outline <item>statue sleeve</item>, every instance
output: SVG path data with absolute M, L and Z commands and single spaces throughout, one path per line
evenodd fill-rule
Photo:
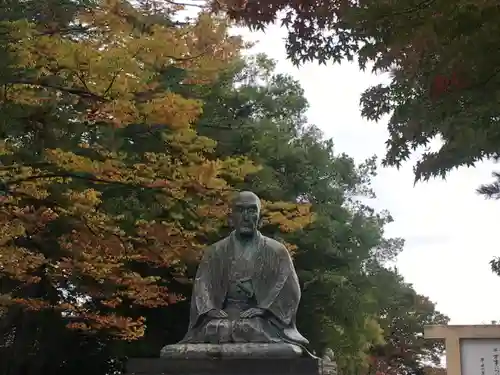
M 260 280 L 264 282 L 258 287 L 261 297 L 258 306 L 269 311 L 285 325 L 293 324 L 297 311 L 301 295 L 299 282 L 290 256 L 286 248 L 280 247 L 277 251 L 269 249 L 271 253 L 267 257 L 267 265 L 268 271 L 263 279 Z
M 193 292 L 191 300 L 190 319 L 189 327 L 192 328 L 197 325 L 200 318 L 212 309 L 221 309 L 224 295 L 223 286 L 221 281 L 223 276 L 223 263 L 220 259 L 219 252 L 217 247 L 211 247 L 206 250 L 202 259 L 198 267 L 193 287 Z

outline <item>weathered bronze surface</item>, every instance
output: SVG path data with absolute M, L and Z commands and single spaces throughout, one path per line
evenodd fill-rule
M 230 356 L 235 351 L 252 351 L 257 355 L 258 350 L 244 344 L 275 344 L 270 352 L 275 352 L 277 356 L 283 355 L 296 356 L 303 352 L 302 347 L 309 341 L 299 333 L 296 327 L 296 315 L 301 295 L 298 279 L 290 256 L 284 245 L 273 239 L 262 235 L 259 230 L 261 202 L 253 192 L 240 192 L 233 201 L 231 219 L 234 230 L 229 236 L 210 246 L 205 252 L 196 275 L 191 303 L 190 322 L 188 331 L 181 343 L 165 347 L 162 351 L 162 356 L 172 357 L 185 355 L 189 352 L 193 354 L 196 350 L 205 351 L 203 346 L 193 344 L 240 344 L 236 346 L 224 346 L 228 350 L 216 349 Z

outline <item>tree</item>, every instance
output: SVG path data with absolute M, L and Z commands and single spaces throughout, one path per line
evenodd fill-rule
M 261 29 L 271 22 L 279 22 L 288 29 L 287 48 L 288 57 L 295 63 L 356 60 L 363 71 L 369 66 L 373 72 L 391 72 L 391 82 L 369 88 L 361 96 L 362 115 L 369 120 L 379 121 L 384 116 L 389 115 L 387 149 L 382 165 L 400 167 L 413 153 L 417 158 L 414 173 L 416 182 L 434 177 L 445 177 L 451 170 L 464 166 L 470 167 L 485 159 L 498 161 L 500 140 L 499 111 L 496 99 L 500 90 L 499 57 L 496 52 L 499 41 L 492 35 L 498 35 L 500 11 L 495 0 L 475 1 L 460 0 L 450 3 L 429 0 L 375 1 L 287 1 L 283 0 L 261 1 L 218 0 L 214 9 L 223 9 L 234 19 L 253 28 Z M 489 198 L 500 199 L 500 173 L 493 172 L 493 182 L 480 186 L 477 192 Z M 497 272 L 498 259 L 492 261 L 493 270 Z
M 425 370 L 425 375 L 446 375 L 447 373 L 446 369 L 439 367 L 427 367 Z
M 497 39 L 491 35 L 497 35 L 499 10 L 495 0 L 477 1 L 462 0 L 452 3 L 404 0 L 399 2 L 383 1 L 299 1 L 291 2 L 283 0 L 261 1 L 226 0 L 217 2 L 232 18 L 259 30 L 271 22 L 279 22 L 288 29 L 287 47 L 288 57 L 296 64 L 312 60 L 324 63 L 329 60 L 337 61 L 357 59 L 360 68 L 365 69 L 369 64 L 374 72 L 392 72 L 391 82 L 368 89 L 361 98 L 363 116 L 371 120 L 376 120 L 390 114 L 388 147 L 384 165 L 399 166 L 417 149 L 424 149 L 415 167 L 415 180 L 444 175 L 456 167 L 473 165 L 479 161 L 488 158 L 497 159 L 499 139 L 498 126 L 499 116 L 496 98 L 500 85 L 497 66 L 500 55 L 492 53 L 485 57 L 484 51 L 496 51 Z M 490 190 L 480 190 L 481 193 L 497 196 L 498 186 L 492 194 Z M 429 143 L 436 139 L 439 144 L 436 151 Z
M 0 329 L 6 343 L 0 351 L 5 374 L 72 372 L 66 358 L 52 344 L 74 348 L 94 344 L 106 365 L 108 335 L 125 340 L 135 340 L 145 333 L 145 320 L 142 311 L 176 303 L 185 297 L 174 288 L 187 277 L 187 265 L 196 260 L 207 240 L 223 227 L 233 185 L 259 168 L 245 157 L 219 158 L 214 154 L 215 141 L 197 134 L 191 125 L 202 112 L 202 101 L 177 94 L 172 86 L 202 87 L 217 78 L 238 53 L 241 41 L 228 35 L 226 21 L 201 12 L 195 21 L 182 23 L 172 21 L 180 9 L 174 5 L 149 2 L 132 3 L 116 0 L 103 0 L 94 2 L 27 1 L 7 3 L 2 6 L 0 79 L 2 89 L 0 130 L 2 137 L 0 168 L 3 195 L 0 211 L 0 305 L 4 312 Z M 277 230 L 291 231 L 312 219 L 306 205 L 282 202 L 268 202 L 269 224 Z M 32 347 L 32 361 L 24 361 L 25 350 Z M 66 327 L 85 334 L 67 334 Z
M 387 375 L 425 375 L 429 364 L 439 365 L 444 351 L 444 346 L 442 342 L 424 339 L 423 330 L 425 325 L 440 324 L 447 324 L 449 319 L 435 309 L 435 305 L 426 297 L 418 294 L 410 284 L 405 283 L 402 277 L 394 270 L 385 268 L 374 262 L 370 266 L 370 274 L 379 306 L 379 321 L 384 331 L 385 337 L 384 344 L 376 346 L 371 349 L 371 362 L 368 374 L 381 373 Z
M 335 155 L 332 141 L 323 139 L 320 131 L 306 122 L 306 104 L 301 87 L 287 76 L 274 74 L 273 62 L 261 56 L 252 64 L 238 58 L 240 41 L 227 35 L 227 23 L 219 17 L 202 12 L 195 21 L 178 22 L 178 6 L 160 7 L 161 3 L 104 0 L 95 2 L 11 2 L 2 9 L 0 78 L 2 82 L 2 152 L 0 156 L 3 194 L 1 210 L 0 257 L 0 328 L 4 342 L 0 352 L 3 375 L 76 372 L 109 373 L 119 368 L 118 355 L 157 355 L 160 346 L 176 341 L 187 325 L 186 309 L 190 279 L 203 246 L 229 231 L 223 220 L 227 211 L 227 197 L 236 189 L 251 188 L 264 199 L 265 224 L 261 230 L 288 243 L 305 289 L 299 322 L 319 354 L 327 345 L 336 349 L 341 367 L 349 371 L 366 366 L 370 348 L 382 342 L 384 334 L 377 315 L 381 308 L 374 297 L 372 282 L 366 268 L 369 262 L 391 259 L 402 249 L 402 240 L 384 238 L 384 225 L 392 219 L 385 213 L 378 213 L 360 202 L 359 195 L 371 196 L 370 179 L 376 172 L 374 158 L 358 166 L 346 155 Z M 92 357 L 83 364 L 82 349 Z
M 206 103 L 204 113 L 196 124 L 200 133 L 218 141 L 217 152 L 219 156 L 246 155 L 262 167 L 259 172 L 246 178 L 243 186 L 253 190 L 266 199 L 311 202 L 316 220 L 301 230 L 283 237 L 295 247 L 294 260 L 303 287 L 303 296 L 299 313 L 298 326 L 311 341 L 312 347 L 319 354 L 327 347 L 332 347 L 343 371 L 354 372 L 367 365 L 371 348 L 384 343 L 384 330 L 390 330 L 387 323 L 380 319 L 381 310 L 390 308 L 380 303 L 373 276 L 366 271 L 367 264 L 381 264 L 394 258 L 402 249 L 403 240 L 384 238 L 383 225 L 393 219 L 386 213 L 377 213 L 359 202 L 359 195 L 371 196 L 370 179 L 375 173 L 375 159 L 370 159 L 362 165 L 357 165 L 346 155 L 336 155 L 331 140 L 324 140 L 320 131 L 307 123 L 305 115 L 308 105 L 300 85 L 288 76 L 274 73 L 274 62 L 261 54 L 246 61 L 242 61 L 220 78 L 208 91 L 198 92 Z M 394 291 L 402 287 L 400 278 L 392 278 L 386 281 Z M 424 327 L 413 325 L 409 333 L 417 335 Z M 384 287 L 381 292 L 386 300 L 392 294 Z M 434 353 L 439 353 L 437 346 Z
M 125 300 L 146 304 L 164 303 L 160 295 L 167 291 L 156 284 L 155 279 L 126 269 L 124 262 L 155 262 L 165 267 L 197 248 L 194 230 L 210 231 L 225 207 L 214 208 L 224 196 L 225 182 L 223 175 L 238 177 L 233 171 L 243 164 L 237 160 L 211 160 L 207 157 L 214 142 L 196 135 L 188 126 L 201 111 L 201 103 L 160 89 L 161 70 L 189 65 L 190 75 L 185 79 L 201 79 L 216 59 L 229 56 L 237 45 L 225 37 L 223 24 L 218 25 L 206 15 L 201 15 L 198 24 L 179 27 L 156 25 L 127 3 L 104 0 L 92 8 L 81 6 L 72 17 L 59 19 L 42 3 L 35 20 L 24 17 L 4 24 L 3 47 L 11 52 L 3 67 L 3 171 L 4 187 L 8 195 L 3 202 L 3 271 L 12 278 L 11 289 L 24 284 L 37 284 L 43 279 L 69 290 L 75 288 L 80 291 L 59 307 L 83 318 L 85 327 L 121 326 L 125 336 L 140 333 L 140 324 L 126 321 L 112 315 L 92 313 L 74 301 L 75 297 L 98 296 L 104 306 L 118 304 Z M 207 218 L 185 228 L 181 218 L 175 218 L 175 212 L 181 202 L 191 207 L 193 218 Z M 52 302 L 18 298 L 13 293 L 6 300 L 37 308 Z M 148 147 L 130 136 L 134 131 L 141 133 L 142 139 L 162 137 Z M 198 60 L 193 57 L 208 48 L 220 50 Z M 170 253 L 158 254 L 158 247 L 170 242 Z M 153 126 L 160 121 L 167 121 L 165 126 Z M 45 17 L 50 19 L 50 26 L 43 22 Z M 56 14 L 64 9 L 55 7 Z

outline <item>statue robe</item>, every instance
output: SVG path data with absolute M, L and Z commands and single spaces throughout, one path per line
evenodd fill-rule
M 234 233 L 212 245 L 205 252 L 196 274 L 191 302 L 190 321 L 188 332 L 182 342 L 187 343 L 261 342 L 284 342 L 302 344 L 309 343 L 296 329 L 296 315 L 301 295 L 298 279 L 290 256 L 286 248 L 279 242 L 257 233 L 251 251 L 243 252 L 241 244 Z M 251 307 L 257 307 L 266 311 L 265 315 L 244 319 L 239 318 L 239 313 Z M 248 293 L 247 303 L 240 306 L 232 302 L 235 292 L 235 288 Z M 206 315 L 212 309 L 227 311 L 229 318 L 211 318 Z

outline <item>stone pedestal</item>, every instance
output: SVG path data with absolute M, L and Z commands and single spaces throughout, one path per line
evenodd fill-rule
M 303 350 L 300 346 L 289 343 L 240 343 L 210 344 L 180 344 L 168 345 L 163 348 L 160 353 L 160 357 L 164 358 L 177 359 L 243 359 L 248 358 L 257 359 L 261 358 L 284 359 L 288 359 L 297 358 L 303 356 Z
M 302 348 L 296 345 L 287 343 L 233 343 L 229 344 L 178 344 L 165 346 L 161 351 L 159 358 L 130 359 L 127 365 L 126 375 L 336 375 L 336 367 L 334 362 L 305 354 Z
M 126 375 L 313 375 L 332 374 L 324 365 L 322 360 L 317 358 L 255 358 L 248 357 L 244 358 L 181 359 L 163 358 L 133 359 L 129 360 L 126 371 Z

